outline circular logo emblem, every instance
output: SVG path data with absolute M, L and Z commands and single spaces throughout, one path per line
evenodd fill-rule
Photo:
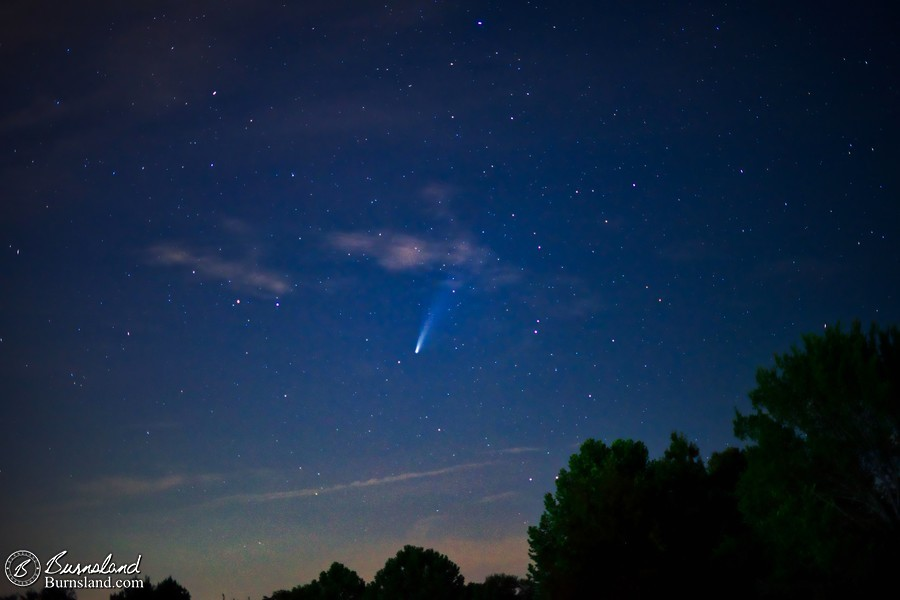
M 41 565 L 36 555 L 29 551 L 25 550 L 19 550 L 11 554 L 7 559 L 5 563 L 5 573 L 8 580 L 16 586 L 25 587 L 29 586 L 37 580 L 41 571 Z

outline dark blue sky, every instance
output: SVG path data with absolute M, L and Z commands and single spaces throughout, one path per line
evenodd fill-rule
M 733 411 L 746 409 L 755 369 L 826 324 L 900 321 L 900 170 L 897 20 L 886 1 L 823 13 L 821 3 L 635 3 L 265 2 L 73 4 L 16 0 L 0 6 L 0 243 L 0 465 L 2 556 L 23 547 L 47 557 L 63 549 L 84 562 L 143 554 L 142 570 L 155 581 L 171 574 L 198 598 L 260 596 L 307 581 L 337 559 L 369 579 L 404 543 L 433 547 L 459 563 L 469 581 L 499 570 L 524 575 L 527 561 L 526 527 L 536 522 L 557 471 L 585 438 L 636 438 L 658 455 L 675 429 L 697 442 L 706 456 L 731 444 Z M 432 314 L 420 353 L 413 351 Z

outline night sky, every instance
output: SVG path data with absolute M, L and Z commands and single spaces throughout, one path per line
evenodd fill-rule
M 900 51 L 892 2 L 857 3 L 826 14 L 821 3 L 467 2 L 64 2 L 5 0 L 0 9 L 0 559 L 23 547 L 45 557 L 67 548 L 71 560 L 135 559 L 154 582 L 171 575 L 199 599 L 259 597 L 312 579 L 337 560 L 368 579 L 406 543 L 437 549 L 456 562 L 469 582 L 496 572 L 526 574 L 528 526 L 537 522 L 556 473 L 585 439 L 639 438 L 658 457 L 676 429 L 698 443 L 704 456 L 733 444 L 734 409 L 747 411 L 756 368 L 828 324 L 900 322 Z M 18 592 L 3 579 L 0 593 Z

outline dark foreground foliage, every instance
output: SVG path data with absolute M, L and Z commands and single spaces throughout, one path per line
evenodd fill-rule
M 750 443 L 747 449 L 747 469 L 738 486 L 740 511 L 773 561 L 763 582 L 770 594 L 784 596 L 858 596 L 896 587 L 892 574 L 900 562 L 900 333 L 895 326 L 883 331 L 873 325 L 867 335 L 856 322 L 847 333 L 831 327 L 824 334 L 803 336 L 803 347 L 775 358 L 775 367 L 758 369 L 756 388 L 750 394 L 754 412 L 735 418 L 735 434 Z
M 555 495 L 546 495 L 545 510 L 537 527 L 528 528 L 532 565 L 528 568 L 538 598 L 580 598 L 588 588 L 598 598 L 652 597 L 676 590 L 700 597 L 817 598 L 867 597 L 897 587 L 892 574 L 900 560 L 900 335 L 895 327 L 882 332 L 875 326 L 865 335 L 857 322 L 848 333 L 832 327 L 822 335 L 805 335 L 803 348 L 775 358 L 775 366 L 757 371 L 757 387 L 750 394 L 754 412 L 735 416 L 735 435 L 748 442 L 746 450 L 731 449 L 713 455 L 705 468 L 696 447 L 677 434 L 661 459 L 649 460 L 643 443 L 620 439 L 609 445 L 588 439 L 558 477 Z
M 170 576 L 155 585 L 152 584 L 149 577 L 145 577 L 143 587 L 137 588 L 128 588 L 116 593 L 110 594 L 110 600 L 190 600 L 191 596 L 187 589 L 182 586 Z
M 496 600 L 513 599 L 526 600 L 531 597 L 531 585 L 529 581 L 511 575 L 499 574 L 488 576 L 484 583 L 465 583 L 458 566 L 446 556 L 434 550 L 407 545 L 385 563 L 368 585 L 355 573 L 340 563 L 333 563 L 328 571 L 323 571 L 317 579 L 289 590 L 277 591 L 262 600 L 351 600 L 355 599 L 456 600 Z
M 31 590 L 21 594 L 13 594 L 0 597 L 0 600 L 77 600 L 77 595 L 75 590 L 62 588 L 49 588 L 45 587 L 39 591 Z
M 711 458 L 709 469 L 703 465 L 697 446 L 675 433 L 663 457 L 650 461 L 644 443 L 618 439 L 609 446 L 597 440 L 587 440 L 556 480 L 556 494 L 545 496 L 545 511 L 537 526 L 529 528 L 530 553 L 533 563 L 528 570 L 541 598 L 578 598 L 602 581 L 597 597 L 627 598 L 660 596 L 667 590 L 692 590 L 694 595 L 709 596 L 733 575 L 731 567 L 738 562 L 754 562 L 754 556 L 742 556 L 734 541 L 745 539 L 747 531 L 737 512 L 734 492 L 744 466 L 743 454 L 734 448 Z

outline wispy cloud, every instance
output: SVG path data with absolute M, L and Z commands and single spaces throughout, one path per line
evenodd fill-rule
M 497 452 L 501 454 L 512 454 L 531 453 L 540 452 L 544 449 L 537 447 L 533 447 L 521 446 L 519 447 L 514 447 L 498 450 Z
M 479 504 L 483 504 L 492 503 L 516 497 L 518 494 L 513 491 L 504 492 L 483 497 L 477 501 Z
M 285 491 L 253 494 L 240 494 L 223 497 L 213 502 L 217 504 L 238 503 L 256 503 L 319 496 L 343 491 L 395 484 L 420 479 L 437 477 L 459 472 L 483 468 L 495 463 L 489 462 L 463 464 L 436 470 L 417 472 L 409 472 L 381 478 L 373 478 L 365 480 L 359 480 L 344 484 L 338 484 L 324 487 L 306 488 Z
M 379 265 L 390 271 L 415 271 L 446 267 L 465 267 L 477 270 L 489 259 L 490 253 L 488 249 L 461 237 L 455 239 L 443 241 L 389 231 L 379 233 L 339 232 L 332 235 L 330 241 L 334 247 L 349 254 L 374 258 Z
M 484 287 L 499 287 L 517 282 L 520 278 L 519 271 L 501 261 L 486 245 L 480 244 L 469 236 L 461 234 L 447 239 L 437 239 L 386 230 L 377 233 L 361 232 L 337 232 L 330 235 L 327 241 L 330 245 L 352 257 L 371 259 L 382 268 L 390 272 L 414 272 L 445 271 L 481 281 Z
M 456 188 L 446 183 L 432 182 L 424 187 L 421 191 L 421 196 L 425 211 L 435 217 L 446 219 L 452 221 L 454 217 L 451 208 L 451 204 Z
M 164 242 L 151 247 L 148 251 L 149 261 L 153 264 L 189 267 L 194 274 L 206 280 L 227 282 L 234 289 L 263 296 L 280 296 L 291 292 L 291 286 L 284 276 L 261 267 L 253 260 L 248 258 L 236 259 L 229 259 L 172 242 Z
M 363 231 L 335 231 L 326 236 L 326 244 L 353 259 L 371 261 L 383 270 L 393 273 L 423 273 L 439 271 L 449 276 L 461 278 L 483 289 L 494 289 L 520 282 L 523 271 L 504 261 L 479 237 L 461 227 L 452 209 L 452 202 L 457 190 L 454 186 L 440 182 L 431 182 L 421 188 L 412 206 L 432 225 L 419 234 L 389 228 Z
M 84 483 L 79 486 L 79 491 L 84 495 L 96 498 L 102 497 L 106 498 L 115 497 L 148 495 L 161 493 L 175 488 L 209 482 L 219 478 L 215 475 L 193 475 L 173 474 L 168 476 L 143 478 L 135 477 L 106 477 Z

